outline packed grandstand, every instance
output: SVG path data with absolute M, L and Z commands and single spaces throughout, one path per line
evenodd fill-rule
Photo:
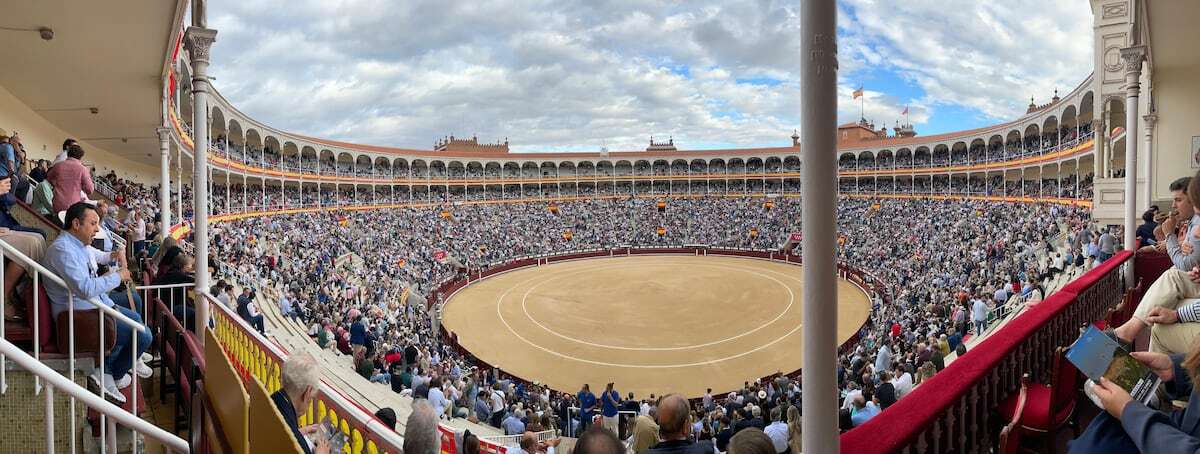
M 1146 191 L 1149 183 L 1127 182 L 1124 153 L 1138 137 L 1124 132 L 1126 107 L 1111 93 L 1112 64 L 1105 64 L 1071 91 L 1011 121 L 973 130 L 918 137 L 910 124 L 889 130 L 864 119 L 837 126 L 835 217 L 835 236 L 815 240 L 835 245 L 836 279 L 862 293 L 869 307 L 864 320 L 837 334 L 835 389 L 804 389 L 805 369 L 769 363 L 771 373 L 732 372 L 733 381 L 700 367 L 689 377 L 690 395 L 669 387 L 627 393 L 621 376 L 598 375 L 566 386 L 543 372 L 592 363 L 618 369 L 623 365 L 558 354 L 567 360 L 516 372 L 494 353 L 478 351 L 465 338 L 500 326 L 447 327 L 444 318 L 466 289 L 510 272 L 623 256 L 723 256 L 804 267 L 806 198 L 824 197 L 809 190 L 800 134 L 772 148 L 685 150 L 652 138 L 646 150 L 587 153 L 512 153 L 508 140 L 491 144 L 447 135 L 431 150 L 359 145 L 279 131 L 238 111 L 204 77 L 208 53 L 203 20 L 170 33 L 158 132 L 161 178 L 121 167 L 114 155 L 68 133 L 53 137 L 60 150 L 45 151 L 45 136 L 65 131 L 54 126 L 35 130 L 41 153 L 13 125 L 0 124 L 0 245 L 4 252 L 0 413 L 46 425 L 32 435 L 0 429 L 0 451 L 85 451 L 434 453 L 705 452 L 795 454 L 803 451 L 804 399 L 831 398 L 843 452 L 1015 452 L 1037 437 L 1053 453 L 1062 427 L 1075 426 L 1075 449 L 1147 449 L 1154 446 L 1127 423 L 1121 438 L 1122 411 L 1163 429 L 1168 395 L 1126 404 L 1106 381 L 1091 381 L 1063 353 L 1087 324 L 1095 326 L 1169 382 L 1170 353 L 1196 370 L 1192 326 L 1200 307 L 1179 302 L 1200 295 L 1200 217 L 1192 217 L 1200 179 L 1170 181 L 1169 203 L 1118 191 Z M 614 346 L 618 350 L 675 351 L 693 346 Z M 471 311 L 500 311 L 502 296 Z M 38 115 L 6 91 L 16 111 Z M 182 25 L 187 2 L 180 2 L 174 25 Z M 636 365 L 637 373 L 654 375 L 657 365 Z M 779 340 L 800 341 L 799 325 Z M 739 290 L 731 275 L 719 284 Z M 1118 13 L 1103 6 L 1105 21 Z

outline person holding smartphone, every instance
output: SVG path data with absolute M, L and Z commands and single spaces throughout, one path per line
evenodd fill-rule
M 314 424 L 300 428 L 297 417 L 308 408 L 318 392 L 320 381 L 319 366 L 310 353 L 300 352 L 290 356 L 281 367 L 281 389 L 271 395 L 271 399 L 291 431 L 302 451 L 306 454 L 329 454 L 331 451 L 329 431 L 322 433 L 322 424 Z M 316 439 L 310 444 L 308 436 Z
M 1106 412 L 1094 418 L 1085 431 L 1079 437 L 1068 444 L 1069 452 L 1104 453 L 1152 452 L 1163 454 L 1174 453 L 1191 453 L 1200 451 L 1200 424 L 1195 423 L 1200 415 L 1200 396 L 1195 391 L 1193 384 L 1200 375 L 1200 344 L 1196 344 L 1186 356 L 1181 354 L 1170 355 L 1151 352 L 1133 352 L 1131 356 L 1148 367 L 1160 377 L 1168 394 L 1173 398 L 1188 396 L 1188 404 L 1186 408 L 1169 412 L 1162 412 L 1133 399 L 1125 389 L 1103 378 L 1091 387 Z

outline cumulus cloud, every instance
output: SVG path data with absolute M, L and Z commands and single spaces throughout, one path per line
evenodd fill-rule
M 354 142 L 425 148 L 440 136 L 477 134 L 485 141 L 509 139 L 518 151 L 643 149 L 650 136 L 672 136 L 686 148 L 782 145 L 799 125 L 799 16 L 794 2 L 767 0 L 688 1 L 650 0 L 479 0 L 475 1 L 273 0 L 246 2 L 212 0 L 209 24 L 220 31 L 212 57 L 217 89 L 243 111 L 268 124 L 288 131 Z M 1085 0 L 1044 3 L 1022 0 L 1026 5 L 977 1 L 919 1 L 843 0 L 839 11 L 842 121 L 858 119 L 858 104 L 849 101 L 856 74 L 884 69 L 925 91 L 919 100 L 868 88 L 868 118 L 899 118 L 904 105 L 910 105 L 910 119 L 919 126 L 938 114 L 939 106 L 963 106 L 1000 118 L 1017 114 L 1029 95 L 1070 88 L 1090 71 L 1090 14 Z

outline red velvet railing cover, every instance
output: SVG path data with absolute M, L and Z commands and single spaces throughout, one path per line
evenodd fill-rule
M 1126 251 L 1117 254 L 1104 263 L 1080 277 L 1032 308 L 1026 311 L 941 371 L 923 383 L 879 415 L 860 426 L 849 431 L 841 436 L 841 452 L 858 454 L 899 452 L 975 384 L 994 368 L 1025 339 L 1043 327 L 1077 300 L 1078 293 L 1091 286 L 1125 262 L 1132 254 Z

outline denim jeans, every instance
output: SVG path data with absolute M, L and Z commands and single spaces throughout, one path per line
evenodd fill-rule
M 112 375 L 117 381 L 124 376 L 133 366 L 133 360 L 145 352 L 152 341 L 152 336 L 148 331 L 138 330 L 120 321 L 115 321 L 117 336 L 116 343 L 113 349 L 105 358 L 105 372 Z M 127 317 L 142 324 L 142 318 L 138 313 L 118 304 L 112 307 Z M 132 344 L 136 335 L 136 345 Z M 134 354 L 132 349 L 136 350 Z

